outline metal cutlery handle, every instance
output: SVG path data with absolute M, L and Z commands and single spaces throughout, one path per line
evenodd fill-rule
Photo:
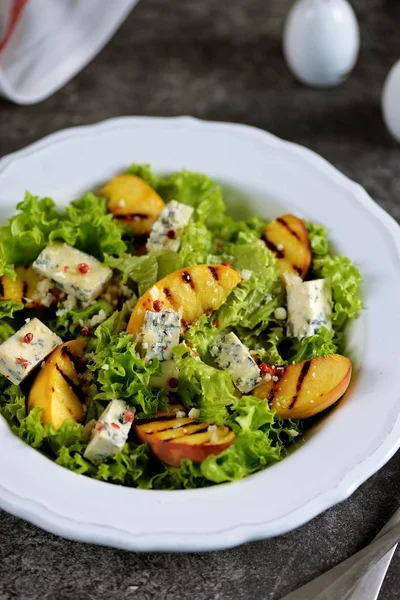
M 284 597 L 282 600 L 333 600 L 348 600 L 351 593 L 365 572 L 379 561 L 390 550 L 400 541 L 400 523 L 397 523 L 394 527 L 353 556 L 348 559 L 306 585 Z
M 360 598 L 364 600 L 377 600 L 387 571 L 397 546 L 395 546 L 375 565 L 361 579 L 354 589 L 349 597 L 349 600 L 356 600 Z M 398 509 L 392 517 L 375 538 L 378 539 L 398 523 L 400 522 L 400 509 Z

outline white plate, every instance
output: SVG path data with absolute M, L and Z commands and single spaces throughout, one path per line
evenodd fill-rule
M 150 163 L 157 172 L 170 172 L 184 167 L 209 174 L 228 187 L 228 197 L 248 213 L 271 217 L 290 210 L 326 224 L 337 248 L 355 261 L 363 273 L 366 310 L 350 336 L 354 356 L 361 366 L 347 398 L 324 420 L 306 443 L 279 464 L 239 482 L 198 490 L 170 492 L 135 490 L 93 480 L 61 468 L 15 437 L 4 420 L 0 420 L 0 507 L 57 534 L 74 539 L 136 550 L 162 550 L 183 551 L 219 549 L 286 532 L 302 524 L 348 496 L 392 456 L 400 444 L 400 292 L 399 227 L 363 190 L 314 153 L 258 130 L 240 125 L 201 122 L 192 119 L 120 118 L 92 126 L 62 131 L 0 161 L 0 219 L 10 215 L 27 188 L 34 194 L 50 196 L 64 204 L 125 168 L 132 162 Z

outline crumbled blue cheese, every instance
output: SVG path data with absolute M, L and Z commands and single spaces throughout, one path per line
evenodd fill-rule
M 148 251 L 163 250 L 170 250 L 176 252 L 180 249 L 181 237 L 184 229 L 188 224 L 193 212 L 193 208 L 189 206 L 180 203 L 174 200 L 172 200 L 165 206 L 158 219 L 153 225 L 146 247 Z
M 245 269 L 241 271 L 240 270 L 240 274 L 244 282 L 248 280 L 252 277 L 253 273 L 251 270 Z
M 200 418 L 200 409 L 196 408 L 192 407 L 194 408 L 191 408 L 188 414 L 188 417 L 191 418 L 196 419 L 196 420 Z
M 277 307 L 274 312 L 274 315 L 275 319 L 280 320 L 285 320 L 287 317 L 287 310 L 283 307 Z
M 149 360 L 153 358 L 157 358 L 161 361 L 165 361 L 171 359 L 172 355 L 172 349 L 179 344 L 180 330 L 180 314 L 168 308 L 168 310 L 158 312 L 146 311 L 143 327 L 138 336 L 145 360 Z
M 41 252 L 36 260 L 32 265 L 35 272 L 49 279 L 65 292 L 74 296 L 84 302 L 91 302 L 99 296 L 112 276 L 112 270 L 93 257 L 64 243 L 58 242 L 48 246 Z
M 295 285 L 303 282 L 302 278 L 298 275 L 289 272 L 285 272 L 283 276 L 284 281 L 287 288 L 293 285 Z
M 211 354 L 220 368 L 227 370 L 231 377 L 234 384 L 242 393 L 246 394 L 253 390 L 261 380 L 260 372 L 258 367 L 251 355 L 248 349 L 233 332 L 226 334 L 222 333 L 215 339 L 209 347 L 210 354 Z
M 332 294 L 329 280 L 325 279 L 316 280 L 293 284 L 287 287 L 287 307 L 288 311 L 287 334 L 290 337 L 295 337 L 300 339 L 314 335 L 323 326 L 332 331 L 331 312 L 332 314 Z
M 38 365 L 57 347 L 62 343 L 62 339 L 55 334 L 38 319 L 34 318 L 25 323 L 17 332 L 0 345 L 0 373 L 4 375 L 8 380 L 17 385 L 28 376 L 31 371 Z
M 101 415 L 96 425 L 93 429 L 92 437 L 85 450 L 84 457 L 93 463 L 98 464 L 112 457 L 122 450 L 127 440 L 134 418 L 132 408 L 127 405 L 123 400 L 115 399 L 110 402 L 105 410 Z

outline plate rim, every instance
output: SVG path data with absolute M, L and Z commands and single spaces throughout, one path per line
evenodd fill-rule
M 182 533 L 134 534 L 109 525 L 94 523 L 83 523 L 51 510 L 38 502 L 15 494 L 0 483 L 0 507 L 16 516 L 27 519 L 45 530 L 70 539 L 138 551 L 195 551 L 214 550 L 233 547 L 248 542 L 284 534 L 302 525 L 329 508 L 346 499 L 363 483 L 381 468 L 394 454 L 400 446 L 400 409 L 387 437 L 369 454 L 349 469 L 341 482 L 328 490 L 323 491 L 294 510 L 274 521 L 251 524 L 240 523 L 227 529 L 216 531 L 196 532 L 196 535 L 204 535 L 204 539 L 194 543 L 188 539 L 194 532 Z M 176 117 L 133 117 L 126 116 L 107 119 L 98 123 L 68 128 L 52 133 L 37 141 L 0 159 L 0 178 L 10 165 L 60 141 L 126 125 L 146 127 L 168 122 L 175 126 L 229 129 L 250 136 L 254 136 L 270 145 L 288 149 L 302 158 L 351 194 L 354 199 L 378 221 L 390 235 L 400 258 L 400 228 L 395 219 L 373 200 L 363 187 L 342 173 L 324 158 L 313 151 L 296 143 L 280 139 L 275 135 L 253 126 L 236 123 L 209 121 L 186 116 Z M 168 494 L 190 492 L 190 490 L 176 492 L 166 491 L 157 493 Z M 74 477 L 82 477 L 74 473 Z

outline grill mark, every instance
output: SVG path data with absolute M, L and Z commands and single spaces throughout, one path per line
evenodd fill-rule
M 170 427 L 162 429 L 161 431 L 155 430 L 149 431 L 145 431 L 148 435 L 152 435 L 171 430 L 178 429 L 182 427 L 187 427 L 196 424 L 196 420 L 191 422 L 182 424 L 178 427 L 174 427 L 176 424 L 176 415 L 167 415 L 163 417 L 151 418 L 148 420 L 144 420 L 143 425 L 148 425 L 152 423 L 170 421 Z M 190 418 L 186 416 L 185 418 Z M 139 422 L 136 423 L 139 424 Z
M 210 271 L 214 280 L 218 281 L 219 279 L 219 277 L 218 272 L 216 268 L 212 266 L 209 266 L 208 268 Z
M 198 424 L 195 422 L 192 423 L 189 423 L 183 424 L 178 427 L 173 428 L 175 427 L 171 426 L 170 428 L 164 429 L 161 431 L 156 431 L 146 432 L 147 435 L 156 435 L 160 433 L 165 433 L 165 432 L 177 430 L 190 427 L 190 426 Z M 203 432 L 207 430 L 209 425 L 205 423 L 202 427 L 190 433 L 186 433 L 185 432 L 184 437 L 189 437 L 195 434 Z M 169 440 L 163 440 L 167 442 L 172 441 L 175 439 L 181 439 L 179 438 L 172 438 Z M 159 421 L 164 420 L 162 419 L 158 419 Z M 173 419 L 172 422 L 174 422 Z
M 296 392 L 294 396 L 293 396 L 288 408 L 290 409 L 294 406 L 296 402 L 302 386 L 304 382 L 306 376 L 311 366 L 311 360 L 310 360 L 306 362 L 305 362 L 300 372 L 297 383 L 296 388 Z
M 25 304 L 27 302 L 25 299 L 28 295 L 28 283 L 25 281 L 23 281 L 22 293 L 22 297 L 21 302 Z
M 115 218 L 122 221 L 145 220 L 149 218 L 149 215 L 145 214 L 137 213 L 132 213 L 130 214 L 118 214 L 114 215 L 114 219 Z
M 4 290 L 3 277 L 1 277 L 0 280 L 0 296 L 3 297 L 4 297 Z
M 169 288 L 167 288 L 167 287 L 163 289 L 163 291 L 165 295 L 168 299 L 172 298 L 172 294 Z
M 299 276 L 302 276 L 303 269 L 302 268 L 295 265 L 292 265 L 293 269 L 296 271 Z
M 281 217 L 280 217 L 275 220 L 279 223 L 284 227 L 295 237 L 300 241 L 301 241 L 300 237 L 296 231 L 292 229 L 288 223 Z
M 83 365 L 81 359 L 73 355 L 73 354 L 68 346 L 63 346 L 61 349 L 61 355 L 65 357 L 66 356 L 77 370 L 81 372 Z
M 272 401 L 274 398 L 276 390 L 276 383 L 279 383 L 277 382 L 273 382 L 273 384 L 270 390 L 268 395 L 267 400 L 268 403 Z
M 279 250 L 272 242 L 267 239 L 266 238 L 265 242 L 268 248 L 275 254 L 277 258 L 282 258 L 285 256 L 283 250 Z
M 65 381 L 69 386 L 81 402 L 84 400 L 84 395 L 83 397 L 82 391 L 79 385 L 75 384 L 67 374 L 62 371 L 62 370 L 56 362 L 56 368 Z
M 191 289 L 195 290 L 195 286 L 193 281 L 190 275 L 187 271 L 184 271 L 182 274 L 182 278 L 184 282 L 190 285 Z

